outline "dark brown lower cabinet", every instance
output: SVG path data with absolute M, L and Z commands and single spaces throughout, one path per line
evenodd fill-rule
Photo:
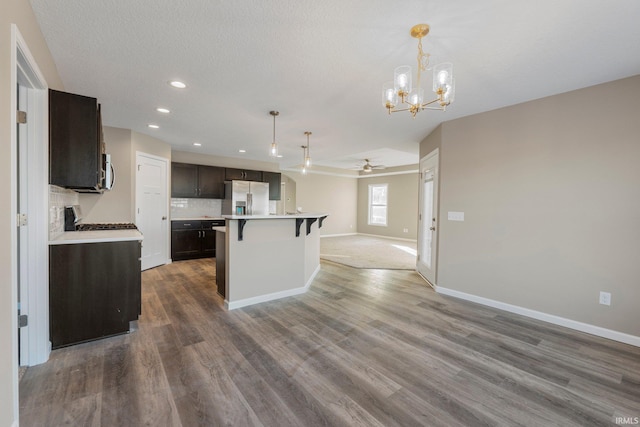
M 171 223 L 171 256 L 173 261 L 212 257 L 216 257 L 216 238 L 215 233 L 212 229 L 213 226 L 224 226 L 225 220 L 173 220 Z
M 226 276 L 226 268 L 225 264 L 226 260 L 226 254 L 225 241 L 226 233 L 222 232 L 216 231 L 216 243 L 217 247 L 216 260 L 216 279 L 217 291 L 223 298 L 226 298 L 226 288 L 225 284 Z
M 118 334 L 127 333 L 130 329 L 129 322 L 137 320 L 141 312 L 141 248 L 140 241 L 121 241 L 115 242 L 50 245 L 50 278 L 49 282 L 50 328 L 50 337 L 53 349 Z

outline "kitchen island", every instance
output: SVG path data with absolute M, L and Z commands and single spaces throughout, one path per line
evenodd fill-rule
M 320 268 L 320 229 L 327 213 L 302 213 L 293 215 L 222 215 L 226 219 L 225 234 L 225 305 L 229 310 L 298 294 L 306 292 Z

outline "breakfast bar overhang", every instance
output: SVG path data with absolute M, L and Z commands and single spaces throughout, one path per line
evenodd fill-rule
M 320 268 L 320 229 L 324 220 L 328 215 L 324 213 L 301 213 L 292 215 L 222 215 L 226 219 L 225 246 L 225 265 L 226 269 L 225 286 L 225 306 L 230 310 L 306 292 Z

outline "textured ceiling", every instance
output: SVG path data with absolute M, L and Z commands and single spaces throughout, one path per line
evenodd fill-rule
M 97 97 L 103 106 L 103 123 L 148 134 L 170 143 L 175 149 L 265 161 L 273 130 L 270 109 L 280 111 L 275 130 L 283 158 L 279 159 L 282 168 L 300 164 L 305 131 L 312 131 L 311 142 L 314 164 L 349 168 L 370 152 L 383 154 L 372 159 L 389 167 L 418 162 L 418 143 L 443 121 L 630 76 L 640 74 L 640 24 L 640 2 L 633 0 L 540 0 L 533 2 L 506 0 L 391 1 L 387 0 L 260 1 L 234 0 L 59 0 L 30 0 L 67 91 Z M 426 111 L 412 119 L 407 112 L 388 116 L 381 104 L 381 85 L 392 78 L 395 66 L 415 63 L 417 41 L 409 36 L 409 28 L 421 22 L 431 24 L 431 31 L 423 43 L 433 62 L 453 61 L 456 78 L 456 100 L 446 112 Z M 180 92 L 166 84 L 171 79 L 181 79 L 189 86 Z M 172 110 L 168 116 L 154 111 L 161 106 Z M 159 124 L 159 130 L 148 129 L 147 123 Z

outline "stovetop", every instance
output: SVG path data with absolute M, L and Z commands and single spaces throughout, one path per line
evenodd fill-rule
M 132 229 L 137 230 L 136 224 L 131 223 L 97 223 L 93 224 L 76 224 L 76 231 L 86 231 L 109 230 L 123 230 Z

